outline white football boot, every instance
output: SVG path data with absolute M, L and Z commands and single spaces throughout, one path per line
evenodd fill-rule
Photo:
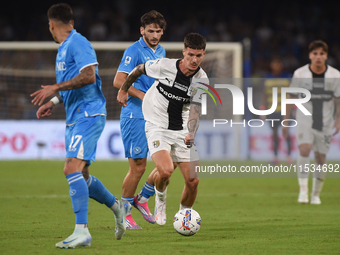
M 69 237 L 62 241 L 57 243 L 56 246 L 56 247 L 60 248 L 64 248 L 66 249 L 70 248 L 74 248 L 78 246 L 84 246 L 82 247 L 91 246 L 92 238 L 89 232 L 88 228 L 76 229 L 78 228 L 76 228 L 73 233 L 73 234 L 69 236 Z

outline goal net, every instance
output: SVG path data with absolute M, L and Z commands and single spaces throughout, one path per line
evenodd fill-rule
M 41 85 L 49 85 L 55 83 L 55 59 L 58 47 L 58 44 L 51 42 L 0 42 L 0 119 L 36 119 L 35 114 L 38 107 L 31 104 L 31 99 L 30 94 L 40 88 Z M 107 108 L 108 114 L 107 119 L 119 119 L 120 112 L 120 108 L 116 100 L 117 90 L 113 88 L 112 83 L 125 49 L 130 46 L 133 42 L 93 42 L 92 44 L 96 51 L 99 64 L 99 74 L 102 80 L 102 89 L 107 101 Z M 216 78 L 220 79 L 229 78 L 242 78 L 242 45 L 239 43 L 212 43 L 207 43 L 206 54 L 202 62 L 201 66 L 206 72 L 209 78 Z M 161 44 L 166 50 L 168 58 L 182 58 L 183 43 L 162 42 Z M 232 99 L 229 91 L 218 92 L 223 100 L 223 104 L 227 104 L 231 106 L 223 107 L 223 118 L 232 119 Z M 217 118 L 222 114 L 213 107 L 208 106 L 214 104 L 213 100 L 208 97 L 207 104 L 208 111 L 207 115 Z M 63 107 L 56 107 L 52 116 L 48 119 L 65 119 L 65 113 Z

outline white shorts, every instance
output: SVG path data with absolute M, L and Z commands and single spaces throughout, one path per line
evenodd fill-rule
M 297 141 L 298 145 L 305 144 L 312 144 L 313 146 L 312 148 L 314 152 L 318 152 L 323 154 L 327 154 L 329 150 L 331 145 L 332 135 L 332 129 L 328 129 L 321 131 L 316 130 L 306 125 L 298 123 L 297 127 L 296 132 Z
M 165 129 L 155 125 L 147 121 L 145 125 L 145 131 L 148 143 L 149 150 L 151 155 L 158 151 L 165 150 L 169 152 L 172 158 L 173 162 L 187 162 L 198 161 L 199 159 L 198 153 L 195 144 L 188 146 L 184 143 L 184 139 L 189 132 L 186 130 L 180 130 L 178 131 Z

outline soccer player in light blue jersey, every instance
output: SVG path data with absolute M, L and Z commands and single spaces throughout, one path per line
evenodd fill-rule
M 101 79 L 98 74 L 98 64 L 95 52 L 89 41 L 74 29 L 73 12 L 69 5 L 61 3 L 51 6 L 47 13 L 49 21 L 49 29 L 55 41 L 60 44 L 56 59 L 56 77 L 57 83 L 53 85 L 41 86 L 43 88 L 31 94 L 34 105 L 41 105 L 36 114 L 38 119 L 50 116 L 52 110 L 56 104 L 63 102 L 66 113 L 66 127 L 65 138 L 66 158 L 64 168 L 64 172 L 70 188 L 69 192 L 75 217 L 75 231 L 67 238 L 55 245 L 59 248 L 74 248 L 78 246 L 90 246 L 92 239 L 88 229 L 88 196 L 112 209 L 115 216 L 116 222 L 115 235 L 118 240 L 122 238 L 126 228 L 125 219 L 131 205 L 118 200 L 105 187 L 97 177 L 89 175 L 89 166 L 95 159 L 97 142 L 104 128 L 106 120 L 106 100 L 101 90 Z M 56 96 L 42 106 L 45 99 L 51 96 L 58 91 L 60 96 Z
M 147 203 L 149 197 L 155 194 L 152 173 L 139 194 L 135 196 L 136 189 L 141 178 L 145 171 L 147 159 L 148 147 L 145 132 L 145 122 L 142 110 L 142 101 L 146 92 L 154 82 L 154 78 L 147 77 L 146 75 L 142 75 L 133 85 L 129 90 L 128 106 L 122 108 L 120 119 L 122 138 L 125 150 L 125 156 L 129 162 L 129 170 L 122 184 L 122 200 L 126 200 L 141 212 L 145 220 L 151 223 L 155 223 L 155 219 L 149 210 Z M 142 37 L 128 48 L 125 51 L 113 82 L 115 88 L 120 89 L 129 73 L 138 65 L 147 61 L 165 57 L 165 51 L 163 47 L 158 44 L 166 27 L 166 22 L 162 14 L 153 10 L 141 16 L 141 23 L 140 32 Z M 129 212 L 126 218 L 126 227 L 129 229 L 139 229 L 141 228 L 135 221 Z

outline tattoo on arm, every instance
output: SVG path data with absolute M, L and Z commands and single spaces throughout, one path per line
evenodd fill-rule
M 79 88 L 95 82 L 96 78 L 95 69 L 96 67 L 94 65 L 86 67 L 81 71 L 82 72 L 73 78 L 67 81 L 57 84 L 58 88 L 58 91 L 66 90 L 70 90 Z
M 189 120 L 187 126 L 190 133 L 194 132 L 195 134 L 197 130 L 199 125 L 199 118 L 201 111 L 201 106 L 199 105 L 193 104 L 195 105 L 191 105 L 189 116 Z
M 195 132 L 196 132 L 197 126 L 198 128 L 199 119 L 197 118 L 195 119 L 190 119 L 188 122 L 188 129 L 190 133 Z
M 146 74 L 145 71 L 145 67 L 144 63 L 141 64 L 135 67 L 132 71 L 127 77 L 125 81 L 121 87 L 121 90 L 128 91 L 128 90 L 132 85 L 142 74 Z
M 57 95 L 58 98 L 60 103 L 63 103 L 63 101 L 60 95 Z

